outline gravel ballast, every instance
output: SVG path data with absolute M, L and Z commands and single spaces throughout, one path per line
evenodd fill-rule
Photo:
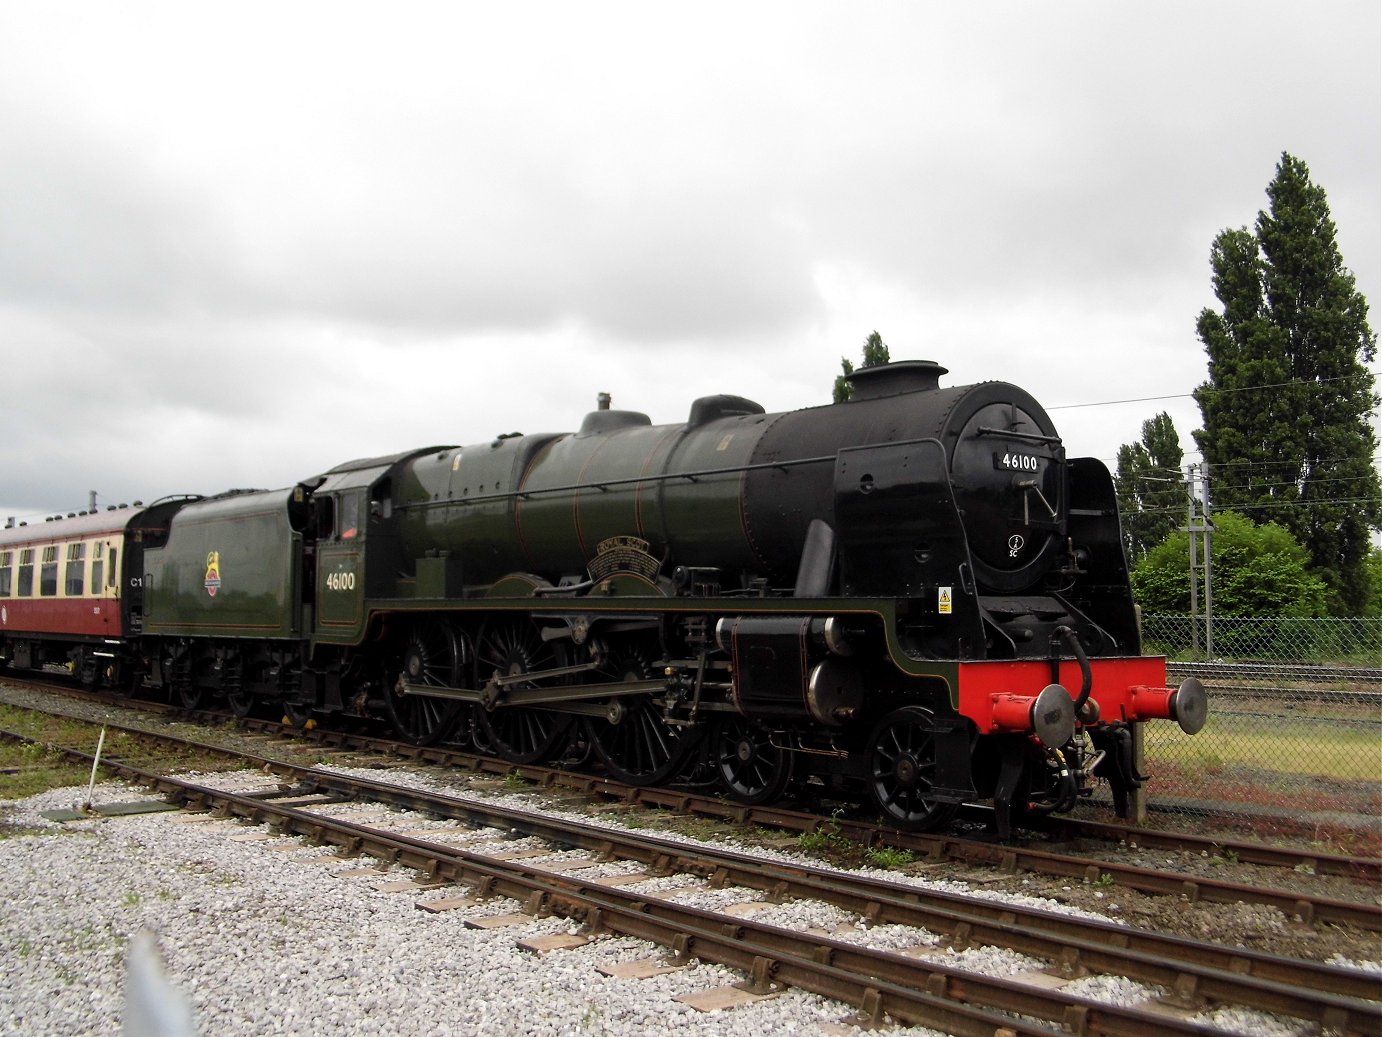
M 661 957 L 659 949 L 635 940 L 607 937 L 578 949 L 539 956 L 516 948 L 517 940 L 576 931 L 573 923 L 560 918 L 528 919 L 518 926 L 491 930 L 465 928 L 463 918 L 519 911 L 516 902 L 495 900 L 467 910 L 436 914 L 418 910 L 417 901 L 454 895 L 457 889 L 387 892 L 376 889 L 381 877 L 343 874 L 369 862 L 344 860 L 286 837 L 244 842 L 231 837 L 268 829 L 175 813 L 92 818 L 57 825 L 38 813 L 84 800 L 86 788 L 55 790 L 18 803 L 1 804 L 8 822 L 36 832 L 0 840 L 5 895 L 0 907 L 0 945 L 5 946 L 6 977 L 0 992 L 0 1032 L 41 1035 L 118 1034 L 183 1037 L 173 1009 L 182 997 L 199 1035 L 342 1034 L 628 1035 L 693 1033 L 697 1036 L 864 1033 L 845 1024 L 850 1007 L 797 991 L 732 1010 L 702 1013 L 672 998 L 734 983 L 741 975 L 703 963 L 645 980 L 603 977 L 596 965 Z M 866 928 L 835 907 L 791 902 L 766 907 L 755 916 L 773 925 L 834 930 L 836 938 L 891 949 L 935 944 L 935 935 L 893 926 Z M 126 972 L 130 948 L 142 935 L 166 962 L 166 991 L 158 994 L 149 1028 L 123 1030 L 124 1020 L 137 1018 L 125 999 L 145 989 Z M 937 947 L 939 961 L 991 975 L 1015 975 L 1043 964 L 998 948 L 974 948 L 957 953 Z M 1200 1019 L 1228 1032 L 1290 1035 L 1311 1033 L 1309 1025 L 1224 1009 Z M 1075 988 L 1084 997 L 1132 1005 L 1157 992 L 1126 980 L 1091 975 Z M 708 908 L 757 894 L 723 889 L 674 893 L 676 899 Z M 142 794 L 118 783 L 96 787 L 93 803 L 129 802 Z M 225 788 L 263 786 L 263 775 L 242 772 L 209 782 Z M 479 853 L 524 848 L 495 831 L 495 842 L 470 844 Z M 442 823 L 399 815 L 403 827 Z M 933 1031 L 913 1027 L 890 1032 L 921 1037 Z M 684 876 L 650 882 L 678 888 Z M 388 880 L 411 878 L 413 873 L 395 869 Z M 627 874 L 628 867 L 613 861 L 610 874 Z M 959 882 L 922 883 L 956 889 Z
M 142 930 L 155 934 L 172 988 L 187 996 L 197 1032 L 204 1035 L 275 1034 L 675 1034 L 717 1035 L 849 1032 L 827 1027 L 849 1013 L 847 1006 L 795 991 L 744 1008 L 705 1014 L 671 999 L 676 995 L 732 983 L 742 977 L 718 966 L 696 965 L 647 980 L 604 978 L 595 965 L 657 956 L 657 950 L 636 940 L 603 939 L 579 949 L 540 956 L 516 949 L 517 939 L 575 930 L 571 922 L 553 917 L 490 931 L 464 928 L 461 916 L 519 910 L 517 903 L 496 900 L 472 911 L 433 914 L 416 909 L 415 901 L 445 892 L 377 892 L 367 876 L 339 877 L 362 862 L 312 863 L 331 854 L 326 848 L 276 851 L 297 841 L 234 842 L 229 836 L 254 830 L 227 820 L 189 823 L 170 813 L 84 820 L 58 826 L 39 817 L 37 810 L 70 806 L 86 797 L 84 788 L 57 790 L 21 802 L 8 820 L 44 831 L 0 840 L 0 872 L 5 876 L 0 928 L 7 972 L 0 993 L 0 1033 L 120 1035 L 125 1010 L 127 944 Z M 123 785 L 101 785 L 92 798 L 96 804 L 139 798 Z

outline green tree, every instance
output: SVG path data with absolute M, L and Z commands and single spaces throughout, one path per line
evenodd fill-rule
M 1376 336 L 1368 322 L 1368 306 L 1341 258 L 1324 190 L 1312 183 L 1304 162 L 1284 152 L 1268 190 L 1269 210 L 1259 212 L 1254 229 L 1224 230 L 1215 240 L 1210 254 L 1214 289 L 1223 311 L 1202 310 L 1196 327 L 1209 359 L 1209 380 L 1194 391 L 1205 425 L 1193 434 L 1210 468 L 1213 500 L 1257 520 L 1279 522 L 1307 548 L 1313 567 L 1328 584 L 1330 611 L 1356 615 L 1368 601 L 1370 530 L 1382 528 L 1382 489 L 1373 460 L 1378 444 L 1368 416 L 1380 403 L 1367 364 L 1375 358 Z
M 1173 532 L 1185 519 L 1186 492 L 1181 468 L 1183 453 L 1174 423 L 1168 413 L 1162 412 L 1143 422 L 1140 442 L 1122 445 L 1118 452 L 1115 482 L 1122 522 L 1125 546 L 1129 559 L 1134 563 Z
M 1366 565 L 1368 570 L 1370 591 L 1368 601 L 1362 613 L 1365 617 L 1376 618 L 1382 618 L 1382 549 L 1373 548 L 1369 553 Z
M 883 342 L 879 333 L 875 330 L 864 341 L 862 353 L 862 367 L 870 367 L 890 363 L 889 347 Z M 854 364 L 847 358 L 841 357 L 842 374 L 835 378 L 832 403 L 842 403 L 851 398 L 852 390 L 847 378 L 855 371 Z
M 1212 549 L 1213 609 L 1215 616 L 1306 618 L 1321 615 L 1325 610 L 1326 584 L 1310 570 L 1308 552 L 1285 528 L 1274 523 L 1257 524 L 1234 512 L 1217 512 L 1213 519 Z M 1189 534 L 1179 531 L 1151 550 L 1130 574 L 1135 594 L 1146 613 L 1181 615 L 1190 612 Z

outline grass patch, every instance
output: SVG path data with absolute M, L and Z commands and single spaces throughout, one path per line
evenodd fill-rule
M 1259 719 L 1229 717 L 1211 717 L 1209 724 L 1196 736 L 1171 739 L 1147 738 L 1146 760 L 1175 764 L 1187 771 L 1214 775 L 1240 765 L 1288 774 L 1317 776 L 1351 780 L 1377 781 L 1382 772 L 1382 743 L 1375 729 Z
M 89 780 L 90 772 L 89 766 L 69 761 L 58 751 L 49 749 L 41 744 L 0 741 L 0 800 L 13 800 L 22 799 L 53 788 L 83 785 Z

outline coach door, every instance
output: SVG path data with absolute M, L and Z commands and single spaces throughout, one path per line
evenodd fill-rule
M 365 493 L 364 489 L 349 489 L 336 493 L 319 494 L 315 499 L 316 515 L 316 600 L 318 633 L 328 639 L 354 641 L 358 639 L 363 621 L 365 534 L 366 530 Z

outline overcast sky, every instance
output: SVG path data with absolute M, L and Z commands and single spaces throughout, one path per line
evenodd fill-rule
M 833 3 L 58 4 L 10 0 L 0 17 L 0 521 L 111 503 L 242 486 L 286 486 L 353 457 L 577 426 L 602 390 L 658 423 L 683 421 L 692 398 L 721 391 L 752 397 L 772 412 L 827 402 L 839 362 L 877 328 L 897 358 L 932 358 L 951 369 L 943 385 L 1005 378 L 1050 406 L 1072 456 L 1112 457 L 1158 409 L 1170 410 L 1188 448 L 1200 415 L 1186 394 L 1206 376 L 1194 319 L 1213 299 L 1207 255 L 1217 232 L 1253 223 L 1283 150 L 1302 158 L 1328 195 L 1343 256 L 1379 325 L 1380 38 L 1378 2 Z

